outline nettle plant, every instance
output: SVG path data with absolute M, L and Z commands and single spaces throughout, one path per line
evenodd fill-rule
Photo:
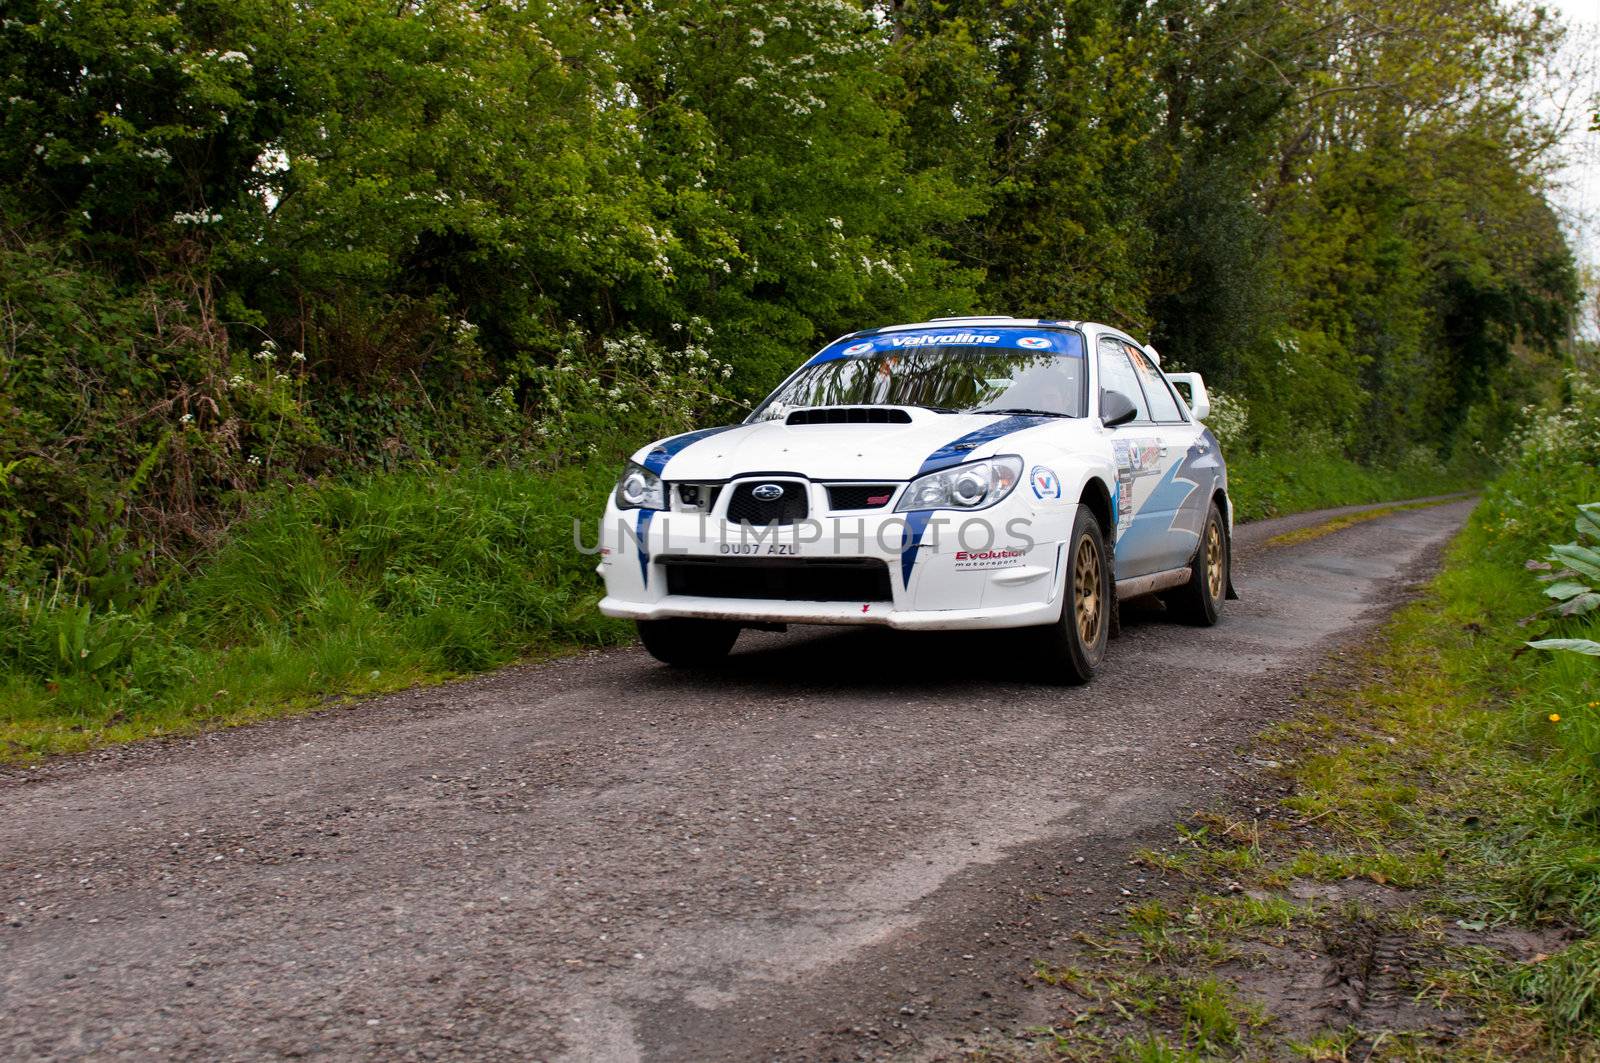
M 1576 539 L 1566 544 L 1552 545 L 1546 561 L 1528 561 L 1527 568 L 1544 573 L 1537 578 L 1549 584 L 1544 593 L 1556 603 L 1535 616 L 1553 614 L 1565 618 L 1587 614 L 1600 608 L 1600 501 L 1581 505 L 1575 521 Z M 1600 642 L 1584 638 L 1554 638 L 1527 642 L 1530 648 L 1574 652 L 1600 657 Z

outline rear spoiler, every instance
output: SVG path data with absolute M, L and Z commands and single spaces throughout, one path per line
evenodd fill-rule
M 1211 411 L 1208 394 L 1200 373 L 1190 373 L 1167 373 L 1162 375 L 1178 389 L 1180 395 L 1184 396 L 1191 412 L 1196 420 L 1204 421 Z

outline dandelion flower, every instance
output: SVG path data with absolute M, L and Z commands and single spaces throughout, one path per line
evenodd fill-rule
M 1557 713 L 1551 713 L 1548 717 L 1549 721 L 1553 723 L 1559 723 L 1562 717 Z

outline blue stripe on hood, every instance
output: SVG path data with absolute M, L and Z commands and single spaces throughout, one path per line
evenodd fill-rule
M 998 420 L 973 431 L 941 447 L 926 458 L 916 475 L 920 476 L 967 461 L 971 451 L 984 444 L 1009 434 L 1049 422 L 1054 418 L 1029 415 L 1013 415 Z
M 671 458 L 692 444 L 701 440 L 739 426 L 730 425 L 694 431 L 666 439 L 654 445 L 646 454 L 642 462 L 643 466 L 659 476 L 663 474 L 666 465 Z

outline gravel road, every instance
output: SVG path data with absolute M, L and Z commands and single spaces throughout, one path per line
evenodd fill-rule
M 658 667 L 636 648 L 596 653 L 197 739 L 139 746 L 0 772 L 0 1056 L 8 1058 L 420 1058 L 592 1060 L 845 1059 L 891 1054 L 934 1057 L 987 1030 L 1008 1033 L 1031 1022 L 1023 975 L 1061 941 L 1146 887 L 1128 854 L 1226 786 L 1274 786 L 1239 743 L 1287 713 L 1299 684 L 1414 591 L 1471 508 L 1463 501 L 1381 517 L 1294 547 L 1266 540 L 1344 510 L 1240 527 L 1235 601 L 1215 629 L 1185 628 L 1152 611 L 1131 616 L 1092 686 L 1063 691 L 1012 679 L 1018 663 L 1008 637 L 813 630 L 745 635 L 726 670 L 686 675 Z

